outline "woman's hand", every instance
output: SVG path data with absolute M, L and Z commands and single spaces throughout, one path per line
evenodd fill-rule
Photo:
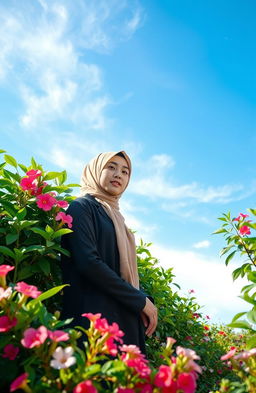
M 157 326 L 158 318 L 157 308 L 155 306 L 147 297 L 146 300 L 146 304 L 142 311 L 141 317 L 146 328 L 146 330 L 145 334 L 150 337 L 151 337 L 155 330 Z

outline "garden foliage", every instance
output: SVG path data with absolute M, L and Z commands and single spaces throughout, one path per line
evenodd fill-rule
M 60 321 L 62 281 L 60 271 L 60 255 L 68 253 L 60 244 L 60 237 L 72 231 L 72 217 L 65 213 L 65 209 L 73 199 L 71 192 L 75 184 L 65 185 L 67 176 L 66 172 L 47 172 L 32 159 L 28 167 L 17 163 L 15 159 L 5 153 L 4 160 L 0 167 L 0 367 L 5 372 L 0 381 L 0 391 L 13 391 L 21 389 L 27 392 L 46 392 L 53 393 L 61 391 L 79 393 L 113 392 L 118 393 L 181 393 L 206 392 L 216 387 L 216 382 L 223 376 L 231 381 L 234 376 L 229 364 L 225 365 L 220 359 L 226 352 L 230 353 L 235 343 L 237 354 L 244 345 L 244 337 L 233 332 L 230 328 L 213 326 L 209 324 L 208 316 L 203 316 L 193 294 L 184 297 L 179 294 L 177 284 L 173 283 L 173 269 L 164 270 L 150 253 L 148 244 L 141 242 L 137 249 L 139 270 L 142 288 L 154 298 L 155 303 L 159 310 L 159 324 L 155 335 L 147 341 L 148 360 L 143 356 L 135 346 L 127 346 L 122 344 L 123 333 L 115 323 L 111 325 L 100 315 L 84 314 L 92 323 L 86 332 L 88 339 L 83 350 L 76 345 L 83 329 L 67 329 L 68 321 Z M 254 357 L 250 355 L 245 363 L 251 370 Z

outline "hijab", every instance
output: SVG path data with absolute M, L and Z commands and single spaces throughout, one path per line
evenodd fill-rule
M 81 195 L 89 194 L 95 197 L 98 202 L 100 202 L 105 211 L 112 220 L 115 229 L 120 260 L 120 273 L 122 278 L 138 289 L 139 287 L 139 281 L 136 257 L 136 249 L 134 235 L 125 224 L 124 219 L 119 209 L 119 199 L 122 194 L 115 196 L 111 195 L 100 186 L 100 179 L 101 173 L 108 161 L 116 155 L 121 153 L 127 162 L 129 169 L 129 180 L 131 174 L 131 162 L 129 156 L 123 151 L 118 152 L 108 152 L 100 154 L 89 162 L 84 168 L 81 179 Z

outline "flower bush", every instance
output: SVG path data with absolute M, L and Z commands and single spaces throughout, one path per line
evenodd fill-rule
M 98 392 L 133 393 L 175 393 L 207 392 L 215 387 L 221 376 L 233 380 L 235 375 L 230 366 L 219 358 L 236 346 L 236 357 L 240 350 L 244 350 L 244 341 L 229 328 L 210 325 L 208 316 L 203 316 L 194 296 L 194 290 L 190 290 L 188 296 L 180 296 L 176 290 L 180 287 L 174 283 L 172 269 L 165 270 L 158 265 L 158 261 L 150 255 L 149 245 L 142 242 L 137 248 L 139 270 L 142 286 L 146 293 L 153 296 L 159 311 L 159 324 L 155 335 L 147 341 L 148 360 L 134 345 L 123 345 L 123 333 L 115 323 L 110 325 L 100 314 L 84 314 L 90 321 L 90 327 L 87 331 L 81 326 L 79 330 L 66 328 L 70 320 L 60 321 L 62 283 L 59 264 L 61 253 L 69 254 L 60 244 L 60 237 L 72 232 L 72 217 L 65 213 L 65 209 L 72 200 L 71 189 L 75 184 L 64 185 L 67 177 L 66 172 L 46 172 L 33 158 L 29 167 L 20 164 L 11 156 L 5 153 L 4 161 L 0 166 L 0 358 L 0 367 L 6 371 L 0 381 L 0 391 L 15 391 L 19 389 L 28 392 L 54 392 L 94 393 Z M 238 223 L 241 237 L 245 239 L 252 227 L 241 223 L 239 218 Z M 76 344 L 83 332 L 87 337 L 83 350 Z M 200 367 L 196 361 L 200 359 Z

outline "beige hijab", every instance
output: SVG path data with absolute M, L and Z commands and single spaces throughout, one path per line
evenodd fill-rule
M 104 209 L 113 222 L 116 234 L 118 250 L 119 250 L 120 262 L 120 269 L 121 277 L 136 288 L 139 288 L 139 282 L 136 258 L 136 249 L 134 236 L 125 224 L 124 219 L 119 210 L 119 199 L 122 194 L 117 196 L 113 196 L 106 192 L 100 185 L 100 177 L 103 169 L 109 160 L 119 153 L 123 154 L 128 164 L 130 175 L 131 173 L 131 161 L 127 154 L 123 151 L 119 152 L 110 152 L 102 153 L 90 161 L 88 165 L 86 165 L 83 171 L 81 179 L 81 195 L 89 194 L 95 197 L 102 205 Z

